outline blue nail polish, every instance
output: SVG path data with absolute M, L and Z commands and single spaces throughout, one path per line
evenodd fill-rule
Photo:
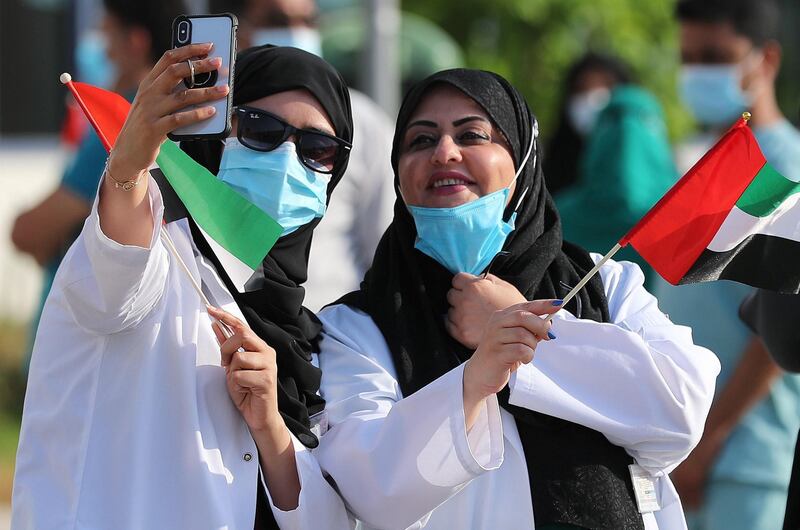
M 556 299 L 551 302 L 552 306 L 560 306 L 563 304 L 563 300 L 561 299 Z
M 547 334 L 550 339 L 556 339 L 556 335 L 551 332 L 552 331 L 548 331 Z

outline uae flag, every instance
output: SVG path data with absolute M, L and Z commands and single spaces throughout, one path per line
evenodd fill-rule
M 720 140 L 619 242 L 620 247 L 630 243 L 659 274 L 674 285 L 727 279 L 778 292 L 797 293 L 800 289 L 800 183 L 780 175 L 766 160 L 743 117 Z
M 165 222 L 170 222 L 189 215 L 197 225 L 239 292 L 246 292 L 248 283 L 260 274 L 262 261 L 282 233 L 282 227 L 262 210 L 237 193 L 181 150 L 176 144 L 168 140 L 162 145 L 155 166 L 149 171 L 159 185 L 165 204 Z M 69 88 L 108 151 L 112 148 L 129 112 L 130 104 L 120 95 L 84 83 L 73 82 L 68 74 L 62 74 L 61 81 Z

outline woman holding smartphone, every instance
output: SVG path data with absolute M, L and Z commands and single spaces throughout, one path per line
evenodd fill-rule
M 318 528 L 321 520 L 332 528 L 350 527 L 341 501 L 322 475 L 309 449 L 318 443 L 310 417 L 325 407 L 317 392 L 321 375 L 310 357 L 322 325 L 301 305 L 311 234 L 347 164 L 352 127 L 348 91 L 340 75 L 323 60 L 300 50 L 267 46 L 243 51 L 237 59 L 234 130 L 222 149 L 218 176 L 277 220 L 285 231 L 243 293 L 239 292 L 191 218 L 164 224 L 163 194 L 148 172 L 169 132 L 211 117 L 210 103 L 227 96 L 227 87 L 173 91 L 184 78 L 219 68 L 220 60 L 206 43 L 167 51 L 142 83 L 110 157 L 94 205 L 82 233 L 63 261 L 45 308 L 33 354 L 14 484 L 13 527 L 39 529 L 72 527 L 105 529 L 178 528 Z M 165 230 L 213 307 L 206 307 L 161 239 Z

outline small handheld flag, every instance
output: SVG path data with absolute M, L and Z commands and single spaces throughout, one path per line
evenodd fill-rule
M 629 244 L 666 280 L 674 285 L 712 281 L 725 279 L 776 292 L 800 294 L 800 183 L 780 175 L 766 160 L 748 125 L 750 114 L 746 112 L 722 137 L 603 258 L 564 299 L 565 305 L 591 277 L 621 248 Z
M 800 183 L 783 177 L 767 162 L 747 124 L 749 117 L 747 113 L 720 140 L 619 242 L 622 246 L 630 243 L 659 274 L 674 285 L 726 279 L 777 292 L 796 293 L 800 290 Z

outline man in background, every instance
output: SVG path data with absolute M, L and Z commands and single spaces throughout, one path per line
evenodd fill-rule
M 714 282 L 674 287 L 662 283 L 655 289 L 661 308 L 676 322 L 692 326 L 695 342 L 717 353 L 723 368 L 718 380 L 717 395 L 707 421 L 704 436 L 695 450 L 672 475 L 688 514 L 690 530 L 780 529 L 782 523 L 795 441 L 800 423 L 800 378 L 785 374 L 769 356 L 762 342 L 743 325 L 737 315 L 738 306 L 752 288 L 730 282 Z M 777 40 L 779 13 L 774 0 L 680 0 L 675 9 L 680 26 L 681 61 L 681 90 L 684 101 L 704 130 L 677 148 L 678 169 L 685 173 L 746 110 L 752 113 L 750 125 L 769 163 L 789 179 L 800 180 L 800 133 L 787 121 L 776 103 L 775 82 L 781 65 L 781 48 Z
M 105 163 L 107 153 L 93 130 L 88 130 L 63 175 L 59 186 L 36 206 L 18 216 L 14 223 L 11 238 L 17 249 L 32 256 L 44 270 L 43 286 L 40 305 L 31 324 L 31 340 L 35 335 L 42 306 L 48 294 L 56 271 L 66 251 L 77 236 L 90 210 Z M 172 20 L 186 10 L 182 0 L 103 0 L 105 11 L 101 29 L 105 39 L 107 55 L 116 72 L 116 78 L 110 88 L 130 100 L 134 97 L 140 81 L 146 76 L 163 53 L 171 47 L 171 34 Z

